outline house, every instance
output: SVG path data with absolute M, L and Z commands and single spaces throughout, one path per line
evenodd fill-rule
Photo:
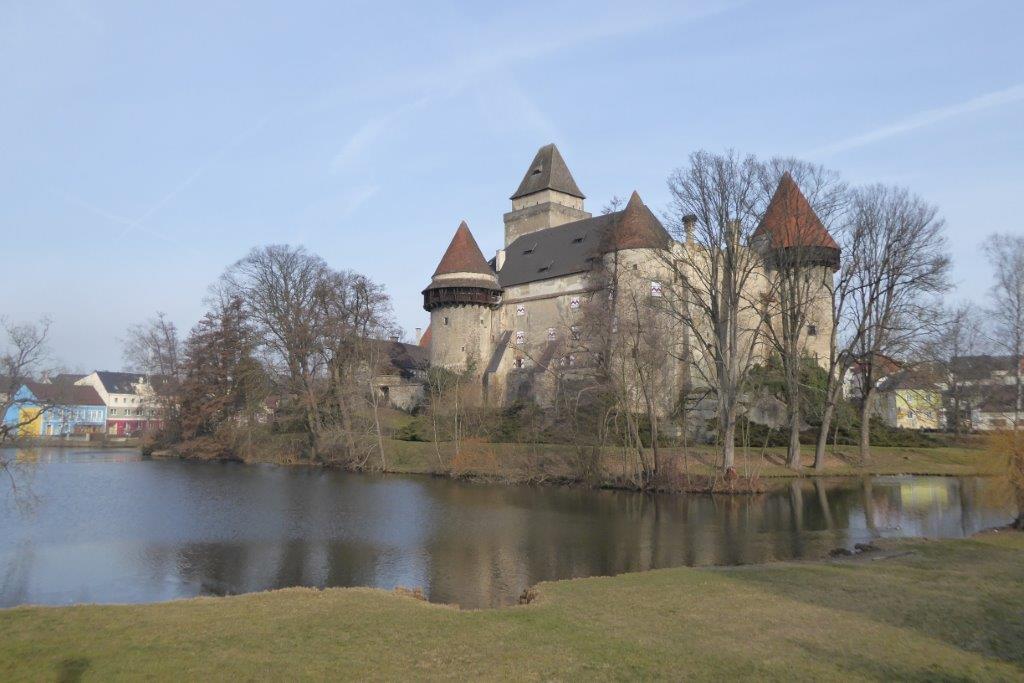
M 148 429 L 160 427 L 158 395 L 153 382 L 159 383 L 142 374 L 134 373 L 103 371 L 96 371 L 76 381 L 75 386 L 90 386 L 98 393 L 107 409 L 106 420 L 106 431 L 109 436 L 127 436 L 136 435 Z
M 901 370 L 880 380 L 877 385 L 874 411 L 889 426 L 905 429 L 922 430 L 939 430 L 945 428 L 945 411 L 943 397 L 943 387 L 938 381 L 936 373 L 926 366 Z
M 985 388 L 979 395 L 977 402 L 971 411 L 971 423 L 973 429 L 981 431 L 993 431 L 1013 429 L 1017 402 L 1017 388 L 1013 385 L 1002 384 Z M 1024 419 L 1023 415 L 1018 419 Z
M 416 407 L 423 400 L 426 375 L 429 365 L 429 354 L 426 348 L 417 344 L 408 344 L 393 340 L 387 341 L 375 341 L 372 357 L 375 366 L 372 384 L 379 397 L 395 408 L 408 411 Z
M 83 435 L 88 434 L 104 434 L 106 426 L 106 407 L 100 396 L 92 387 L 67 384 L 54 384 L 28 381 L 17 391 L 4 417 L 5 424 L 18 427 L 17 436 L 26 437 Z
M 848 400 L 860 400 L 863 395 L 862 388 L 865 376 L 870 368 L 875 379 L 876 388 L 879 382 L 886 377 L 891 376 L 901 371 L 903 365 L 898 361 L 883 354 L 876 354 L 870 367 L 866 359 L 855 361 L 847 370 L 843 379 L 843 397 Z

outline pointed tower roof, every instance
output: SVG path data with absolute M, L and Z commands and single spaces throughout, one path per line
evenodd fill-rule
M 760 224 L 753 234 L 753 238 L 768 237 L 772 248 L 811 247 L 838 250 L 839 247 L 822 223 L 790 174 L 786 172 L 782 177 Z
M 538 151 L 519 186 L 510 199 L 515 199 L 548 189 L 560 192 L 583 199 L 585 198 L 579 189 L 557 147 L 553 143 L 541 147 Z
M 613 226 L 608 235 L 608 248 L 616 250 L 640 248 L 666 248 L 671 242 L 671 238 L 658 219 L 643 202 L 636 191 L 633 191 L 624 209 L 618 213 Z
M 490 276 L 494 274 L 483 255 L 466 222 L 462 220 L 445 253 L 433 274 L 434 276 L 455 273 L 477 273 Z

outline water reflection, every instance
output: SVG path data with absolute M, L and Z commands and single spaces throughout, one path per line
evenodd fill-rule
M 152 601 L 206 594 L 223 595 L 296 585 L 329 586 L 421 587 L 431 600 L 475 607 L 513 603 L 524 588 L 542 580 L 609 574 L 680 565 L 735 564 L 823 555 L 830 549 L 885 536 L 956 537 L 1009 521 L 1011 512 L 994 492 L 995 482 L 978 478 L 900 477 L 791 482 L 768 494 L 753 497 L 649 496 L 621 492 L 533 487 L 496 487 L 417 477 L 380 477 L 233 464 L 143 460 L 134 453 L 40 450 L 25 456 L 35 462 L 34 490 L 38 503 L 28 509 L 16 509 L 9 491 L 0 492 L 7 520 L 0 531 L 0 604 Z

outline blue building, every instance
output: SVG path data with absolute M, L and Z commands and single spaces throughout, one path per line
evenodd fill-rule
M 67 383 L 52 384 L 27 381 L 14 395 L 14 401 L 4 416 L 5 423 L 10 426 L 19 425 L 17 436 L 26 437 L 77 435 L 105 432 L 107 408 L 99 395 L 92 386 L 79 386 Z

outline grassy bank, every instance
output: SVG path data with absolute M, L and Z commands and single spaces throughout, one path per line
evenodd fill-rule
M 1006 469 L 1006 457 L 980 449 L 879 447 L 872 449 L 871 462 L 861 463 L 855 446 L 842 446 L 830 450 L 823 470 L 813 470 L 813 448 L 805 449 L 803 468 L 798 472 L 785 466 L 785 448 L 737 450 L 737 469 L 743 476 L 756 476 L 767 479 L 800 476 L 852 476 L 906 474 L 963 476 L 1003 474 Z M 447 463 L 455 474 L 516 480 L 528 479 L 539 470 L 552 479 L 572 478 L 577 455 L 572 447 L 564 445 L 491 443 L 472 441 L 462 443 L 458 456 L 451 441 L 438 444 L 389 440 L 386 444 L 387 467 L 390 471 L 409 473 L 439 473 Z M 685 453 L 680 449 L 661 449 L 663 467 L 676 477 L 686 473 L 695 476 L 709 476 L 716 472 L 717 451 L 711 446 L 690 447 Z M 601 453 L 600 471 L 604 478 L 612 479 L 622 472 L 622 454 L 609 447 Z
M 961 541 L 902 541 L 853 559 L 731 568 L 677 569 L 540 584 L 532 604 L 498 610 L 464 611 L 370 589 L 288 590 L 226 598 L 206 598 L 145 606 L 80 606 L 65 608 L 18 608 L 0 611 L 0 675 L 4 680 L 143 677 L 216 679 L 353 678 L 521 678 L 752 677 L 782 679 L 1021 679 L 1024 667 L 1024 533 L 1000 531 Z

